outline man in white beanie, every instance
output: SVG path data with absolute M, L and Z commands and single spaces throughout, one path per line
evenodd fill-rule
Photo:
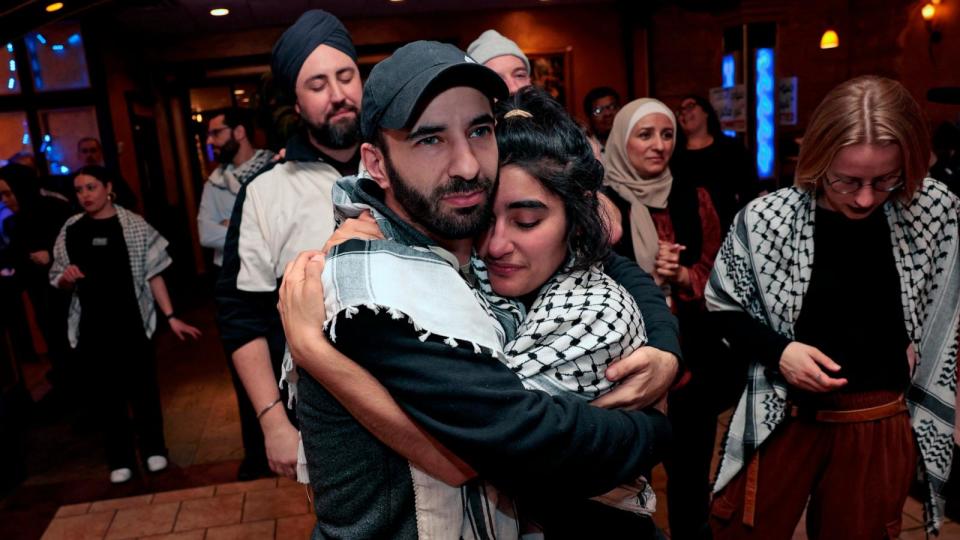
M 518 90 L 531 85 L 530 64 L 528 59 L 515 42 L 507 38 L 495 30 L 489 28 L 467 47 L 467 53 L 475 60 L 496 72 L 505 82 L 511 95 L 515 94 Z

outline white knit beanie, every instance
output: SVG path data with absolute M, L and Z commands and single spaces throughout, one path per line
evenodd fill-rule
M 485 64 L 490 59 L 501 56 L 510 55 L 520 58 L 523 62 L 529 73 L 530 69 L 530 65 L 529 61 L 515 42 L 507 38 L 492 28 L 484 32 L 474 41 L 468 46 L 467 51 L 468 55 L 481 64 Z

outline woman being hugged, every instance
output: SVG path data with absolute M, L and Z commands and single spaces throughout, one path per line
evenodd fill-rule
M 789 538 L 806 505 L 810 538 L 896 538 L 900 530 L 902 510 L 919 457 L 925 472 L 927 530 L 938 530 L 944 510 L 940 492 L 949 474 L 953 444 L 958 320 L 960 316 L 960 262 L 957 219 L 960 201 L 938 182 L 925 177 L 931 149 L 922 110 L 900 83 L 870 75 L 848 81 L 833 89 L 812 114 L 799 156 L 796 184 L 753 202 L 739 213 L 723 246 L 707 288 L 707 303 L 727 340 L 750 361 L 748 384 L 731 422 L 713 501 L 711 524 L 715 538 Z
M 175 314 L 161 272 L 173 262 L 166 251 L 167 241 L 140 216 L 114 204 L 113 185 L 109 171 L 103 167 L 88 166 L 77 170 L 74 182 L 78 200 L 84 212 L 68 219 L 54 244 L 54 261 L 49 273 L 51 285 L 73 292 L 68 324 L 69 344 L 78 351 L 92 396 L 96 401 L 98 415 L 104 425 L 107 460 L 111 470 L 110 482 L 121 483 L 130 479 L 136 460 L 133 437 L 135 431 L 139 440 L 141 455 L 149 472 L 156 472 L 166 468 L 167 462 L 153 348 L 150 339 L 156 327 L 155 300 L 178 338 L 199 337 L 199 330 L 181 321 Z M 133 427 L 127 411 L 128 404 L 133 408 Z

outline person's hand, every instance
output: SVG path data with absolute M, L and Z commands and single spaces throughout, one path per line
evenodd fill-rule
M 321 250 L 323 254 L 328 254 L 332 248 L 345 242 L 352 239 L 369 240 L 382 240 L 384 237 L 374 217 L 368 211 L 364 211 L 356 218 L 351 218 L 344 221 L 333 233 Z
M 295 361 L 315 340 L 324 338 L 322 329 L 326 316 L 323 293 L 322 274 L 325 262 L 324 255 L 318 251 L 304 251 L 286 266 L 279 294 L 278 306 L 288 346 Z
M 783 351 L 779 364 L 780 370 L 789 384 L 803 390 L 820 393 L 836 390 L 847 384 L 847 378 L 833 378 L 821 368 L 834 372 L 840 371 L 841 367 L 817 348 L 797 342 L 791 342 Z
M 628 410 L 639 410 L 651 405 L 664 397 L 675 379 L 680 365 L 676 355 L 645 345 L 624 358 L 613 363 L 606 369 L 605 375 L 608 380 L 619 383 L 615 388 L 592 402 L 595 406 L 607 408 L 616 408 Z
M 622 237 L 623 233 L 622 222 L 622 214 L 613 201 L 603 193 L 598 192 L 597 196 L 599 204 L 599 209 L 602 222 L 605 228 L 608 232 L 608 237 L 609 245 L 614 245 L 618 243 Z
M 199 329 L 180 320 L 176 317 L 170 317 L 168 321 L 170 328 L 181 341 L 186 340 L 187 337 L 196 340 L 201 337 L 202 333 Z
M 917 362 L 917 358 L 916 351 L 912 342 L 908 346 L 906 352 L 910 373 L 911 379 L 913 375 L 916 367 Z
M 50 255 L 49 251 L 43 250 L 32 252 L 29 255 L 30 260 L 35 264 L 39 266 L 47 266 L 50 262 Z
M 688 269 L 679 263 L 680 252 L 687 248 L 682 245 L 674 243 L 659 241 L 659 248 L 655 263 L 654 272 L 664 281 L 672 283 L 683 284 L 689 282 L 689 273 Z
M 81 270 L 75 265 L 70 264 L 66 267 L 58 282 L 63 286 L 73 287 L 78 280 L 85 278 L 85 276 Z
M 269 466 L 274 473 L 292 479 L 296 479 L 296 469 L 298 458 L 300 435 L 296 428 L 289 422 L 282 408 L 283 402 L 269 409 L 261 420 L 264 436 L 265 447 Z

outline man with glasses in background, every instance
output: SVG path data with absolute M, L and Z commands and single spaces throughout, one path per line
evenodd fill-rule
M 238 192 L 274 159 L 274 153 L 265 149 L 254 149 L 252 142 L 254 131 L 252 113 L 236 107 L 210 112 L 206 141 L 220 165 L 214 170 L 204 185 L 197 217 L 199 238 L 202 247 L 213 249 L 214 283 L 219 276 L 223 263 L 223 253 L 230 219 Z M 244 458 L 239 468 L 238 479 L 249 480 L 270 474 L 262 432 L 252 405 L 232 362 L 228 361 L 233 385 L 237 398 L 241 424 L 241 433 L 244 449 Z
M 621 107 L 621 100 L 619 94 L 610 87 L 598 87 L 589 91 L 584 100 L 584 111 L 588 119 L 592 133 L 600 143 L 602 152 L 612 128 L 614 118 Z

